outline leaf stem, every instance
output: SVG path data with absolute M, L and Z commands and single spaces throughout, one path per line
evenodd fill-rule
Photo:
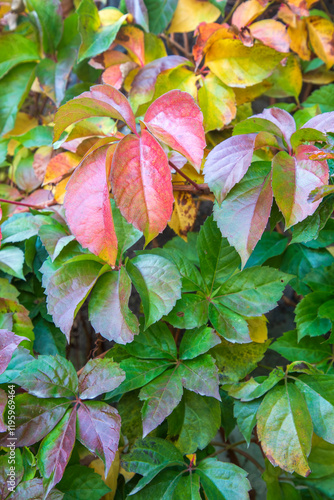
M 237 8 L 241 2 L 241 0 L 237 0 L 223 21 L 223 23 L 227 23 L 232 16 L 234 12 Z
M 4 199 L 0 198 L 0 203 L 6 203 L 21 206 L 35 209 L 36 210 L 41 210 L 46 208 L 50 206 L 53 206 L 58 204 L 59 203 L 54 200 L 49 201 L 51 202 L 45 202 L 44 204 L 40 205 L 36 205 L 20 202 L 9 200 Z
M 177 167 L 176 166 L 173 162 L 169 161 L 169 163 L 174 170 L 185 179 L 198 191 L 202 191 L 202 190 L 198 184 L 185 174 Z

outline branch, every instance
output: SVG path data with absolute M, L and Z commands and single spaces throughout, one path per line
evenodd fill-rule
M 198 184 L 194 181 L 188 176 L 181 171 L 173 162 L 169 161 L 169 163 L 174 170 L 186 180 L 198 191 L 201 191 L 201 189 Z
M 40 205 L 36 205 L 20 202 L 8 200 L 0 198 L 0 203 L 6 203 L 21 206 L 31 208 L 37 210 L 41 210 L 51 206 L 57 205 L 58 203 L 57 201 L 53 200 L 50 201 Z
M 164 34 L 163 33 L 159 35 L 168 43 L 178 49 L 178 51 L 182 53 L 189 59 L 193 58 L 192 57 L 192 54 L 189 52 L 177 42 L 168 37 Z
M 187 184 L 179 185 L 173 184 L 173 190 L 176 191 L 184 191 L 192 193 L 201 194 L 210 194 L 211 192 L 207 184 L 197 184 L 198 188 L 196 188 L 191 185 L 185 185 Z

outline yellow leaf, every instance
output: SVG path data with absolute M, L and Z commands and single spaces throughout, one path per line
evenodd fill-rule
M 267 81 L 271 84 L 271 88 L 265 93 L 269 96 L 278 98 L 282 98 L 292 96 L 298 101 L 298 98 L 302 88 L 302 73 L 297 58 L 291 54 L 284 65 L 279 64 Z
M 212 130 L 219 129 L 228 124 L 236 117 L 236 102 L 235 95 L 232 89 L 224 85 L 216 76 L 211 73 L 204 79 L 203 85 L 198 92 L 198 101 L 203 114 L 205 132 Z
M 65 195 L 66 193 L 66 188 L 67 184 L 70 179 L 70 177 L 68 177 L 59 182 L 56 187 L 52 190 L 54 197 L 55 201 L 60 204 L 63 204 Z
M 290 38 L 290 46 L 291 50 L 297 53 L 301 59 L 305 60 L 309 60 L 311 56 L 311 52 L 308 46 L 308 35 L 307 30 L 306 23 L 305 19 L 300 19 L 295 21 L 295 27 L 291 26 L 288 27 L 288 34 Z
M 47 166 L 44 180 L 44 184 L 54 183 L 58 181 L 59 177 L 72 172 L 79 163 L 81 159 L 81 157 L 74 153 L 68 152 L 64 152 L 57 155 L 51 159 Z
M 175 232 L 177 234 L 186 241 L 187 239 L 187 234 L 192 228 L 195 222 L 197 216 L 198 208 L 198 203 L 195 201 L 190 193 L 179 191 L 175 191 L 174 195 L 175 199 L 174 207 L 171 219 L 168 224 Z
M 257 84 L 270 76 L 277 65 L 286 55 L 278 52 L 271 48 L 258 43 L 251 47 L 245 47 L 241 41 L 228 39 L 218 40 L 212 44 L 207 53 L 205 61 L 210 70 L 227 85 L 233 87 L 245 87 Z
M 220 10 L 208 1 L 198 0 L 179 0 L 168 32 L 170 33 L 181 32 L 181 33 L 194 31 L 201 22 L 206 22 L 208 23 L 216 21 L 220 15 Z
M 167 56 L 167 53 L 164 44 L 162 40 L 152 33 L 144 33 L 145 60 L 145 64 L 152 62 L 157 59 Z
M 265 10 L 265 6 L 261 5 L 257 0 L 248 0 L 237 7 L 237 8 L 233 14 L 231 23 L 236 26 L 240 29 L 245 26 L 249 24 L 261 14 Z
M 14 128 L 8 133 L 3 137 L 6 138 L 18 136 L 24 134 L 33 128 L 38 126 L 38 122 L 37 118 L 29 116 L 27 113 L 19 112 L 16 119 Z M 20 143 L 13 139 L 9 142 L 8 149 L 8 155 L 13 156 L 16 146 Z
M 100 20 L 102 26 L 106 26 L 114 24 L 117 21 L 123 16 L 123 13 L 116 8 L 112 7 L 106 7 L 98 12 Z
M 99 458 L 95 459 L 89 464 L 89 468 L 92 468 L 96 473 L 100 475 L 105 483 L 112 491 L 103 496 L 101 500 L 112 500 L 114 499 L 117 487 L 117 481 L 120 469 L 120 458 L 119 451 L 117 451 L 115 457 L 114 461 L 113 461 L 108 473 L 107 477 L 105 477 L 105 470 L 104 472 L 105 467 L 103 461 Z
M 303 75 L 303 81 L 309 83 L 311 83 L 317 85 L 325 85 L 334 82 L 334 72 L 332 71 L 328 71 L 323 68 L 319 68 L 319 69 L 311 71 L 308 72 Z
M 187 163 L 182 167 L 182 173 L 185 174 L 192 180 L 198 184 L 204 183 L 204 178 L 203 174 L 197 172 L 191 164 Z M 174 184 L 180 183 L 183 184 L 185 183 L 185 179 L 180 174 L 176 173 L 174 174 L 173 175 L 173 179 L 172 179 Z M 203 159 L 202 166 L 203 166 L 205 159 Z M 206 157 L 207 155 L 206 150 L 205 152 L 204 151 Z
M 311 44 L 316 55 L 325 62 L 328 69 L 334 64 L 334 24 L 330 21 L 322 17 L 312 16 L 306 19 Z
M 270 89 L 271 85 L 267 80 L 260 83 L 243 89 L 241 88 L 234 88 L 234 91 L 236 99 L 236 103 L 238 107 L 243 104 L 251 102 L 264 93 Z
M 195 466 L 196 466 L 196 458 L 197 458 L 195 453 L 191 454 L 186 455 L 186 456 L 191 463 Z
M 268 320 L 267 319 L 263 314 L 261 317 L 249 318 L 248 317 L 247 321 L 249 328 L 249 334 L 252 341 L 259 343 L 265 343 L 268 337 L 267 324 Z

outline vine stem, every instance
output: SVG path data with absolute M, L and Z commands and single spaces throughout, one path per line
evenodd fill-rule
M 169 161 L 170 166 L 180 175 L 185 179 L 198 191 L 202 191 L 202 190 L 198 184 L 185 174 L 177 167 L 176 166 L 173 162 Z
M 199 190 L 191 185 L 184 185 L 186 184 L 181 185 L 177 185 L 173 184 L 173 190 L 176 191 L 185 191 L 193 193 L 199 193 Z M 210 194 L 211 192 L 208 186 L 208 184 L 198 184 L 198 186 L 203 194 Z
M 0 203 L 6 203 L 21 206 L 31 208 L 37 210 L 41 210 L 51 206 L 57 205 L 59 203 L 54 200 L 45 203 L 41 205 L 35 205 L 22 202 L 13 201 L 0 198 Z

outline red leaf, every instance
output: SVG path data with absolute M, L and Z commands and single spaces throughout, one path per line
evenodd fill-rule
M 135 134 L 137 134 L 136 129 L 135 117 L 128 101 L 124 95 L 116 89 L 107 84 L 91 86 L 90 91 L 85 92 L 60 107 L 55 117 L 54 140 L 58 140 L 63 131 L 70 125 L 86 118 L 97 116 L 105 116 L 124 121 Z
M 144 117 L 144 121 L 148 128 L 155 136 L 158 139 L 165 143 L 173 149 L 184 155 L 194 166 L 200 172 L 201 163 L 205 146 L 205 138 L 203 126 L 203 115 L 198 106 L 190 94 L 177 90 L 173 90 L 163 95 L 151 104 Z
M 87 449 L 101 458 L 105 464 L 105 476 L 106 476 L 114 459 L 118 446 L 121 422 L 120 417 L 116 409 L 102 402 L 95 401 L 80 405 L 78 412 L 78 425 L 77 423 L 78 434 L 77 438 Z
M 111 266 L 115 265 L 117 254 L 117 239 L 114 227 L 109 197 L 109 190 L 107 181 L 106 168 L 110 168 L 111 160 L 111 155 L 116 146 L 112 145 L 97 149 L 83 160 L 72 176 L 67 186 L 67 190 L 64 203 L 67 221 L 71 231 L 78 241 L 84 248 L 88 248 L 91 252 L 108 262 Z
M 11 359 L 13 353 L 21 342 L 24 340 L 28 340 L 26 337 L 18 336 L 16 334 L 5 329 L 0 329 L 0 374 L 5 371 Z
M 223 236 L 227 237 L 230 244 L 233 245 L 238 252 L 242 260 L 242 266 L 245 265 L 249 257 L 263 233 L 267 224 L 271 209 L 273 197 L 271 183 L 271 176 L 265 168 L 252 165 L 243 180 L 234 188 L 219 208 L 216 204 L 214 210 L 214 217 Z
M 204 172 L 205 179 L 219 204 L 223 201 L 229 192 L 243 177 L 250 166 L 253 154 L 256 134 L 246 134 L 234 136 L 218 144 L 208 155 L 203 172 Z
M 305 219 L 307 216 L 312 215 L 320 204 L 320 200 L 310 203 L 308 198 L 311 191 L 328 183 L 329 173 L 326 161 L 316 161 L 308 159 L 310 154 L 314 154 L 319 151 L 316 147 L 308 145 L 297 146 L 295 157 L 291 157 L 285 152 L 279 152 L 273 159 L 273 191 L 277 204 L 284 216 L 287 228 Z
M 257 118 L 262 118 L 270 121 L 273 123 L 281 130 L 283 138 L 284 138 L 289 148 L 291 148 L 291 144 L 290 140 L 291 136 L 296 130 L 296 125 L 294 120 L 292 116 L 286 111 L 279 108 L 270 108 L 265 110 L 261 113 L 254 116 Z
M 124 47 L 129 53 L 133 60 L 142 67 L 145 65 L 145 54 L 144 35 L 144 31 L 134 26 L 128 25 L 122 27 L 118 33 L 116 38 L 115 43 L 120 45 Z M 134 13 L 130 11 L 127 5 L 128 11 L 134 15 Z M 136 24 L 141 24 L 137 22 Z
M 327 112 L 316 116 L 312 118 L 301 127 L 302 128 L 312 128 L 324 133 L 333 132 L 334 132 L 334 112 Z
M 43 440 L 40 446 L 38 454 L 38 462 L 39 468 L 44 479 L 43 483 L 46 489 L 46 494 L 49 493 L 53 486 L 61 480 L 64 472 L 69 460 L 74 446 L 76 434 L 76 408 L 74 407 L 68 411 L 58 424 Z
M 273 19 L 267 19 L 256 22 L 249 27 L 251 33 L 253 37 L 259 40 L 266 45 L 280 52 L 289 52 L 290 44 L 290 39 L 287 33 L 287 30 L 285 25 Z
M 93 399 L 101 394 L 111 391 L 120 385 L 125 379 L 125 373 L 120 368 L 118 364 L 113 362 L 111 358 L 96 358 L 87 362 L 82 371 L 79 377 L 79 387 L 80 399 Z
M 112 162 L 111 177 L 113 192 L 117 205 L 125 219 L 143 232 L 147 243 L 163 230 L 171 216 L 173 207 L 173 193 L 171 181 L 171 174 L 166 155 L 159 144 L 150 133 L 144 130 L 140 138 L 130 135 L 123 138 L 118 145 L 114 154 Z
M 197 69 L 203 57 L 203 51 L 206 44 L 211 35 L 215 32 L 223 27 L 229 28 L 229 25 L 225 24 L 221 25 L 217 23 L 211 23 L 201 22 L 195 31 L 195 35 L 197 35 L 196 42 L 193 47 L 193 55 Z

